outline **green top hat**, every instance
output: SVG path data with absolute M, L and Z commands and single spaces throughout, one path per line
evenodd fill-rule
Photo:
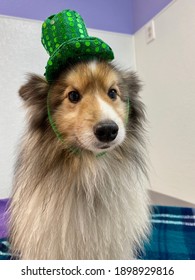
M 63 69 L 67 62 L 74 62 L 87 60 L 91 59 L 96 58 L 109 61 L 114 59 L 114 55 L 112 49 L 104 42 L 101 39 L 89 36 L 84 22 L 81 16 L 77 12 L 70 10 L 65 10 L 55 15 L 48 17 L 45 21 L 42 26 L 42 43 L 44 47 L 50 56 L 46 66 L 46 70 L 45 74 L 47 81 L 53 81 L 61 69 Z

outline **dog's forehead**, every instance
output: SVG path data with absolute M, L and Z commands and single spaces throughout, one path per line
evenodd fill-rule
M 64 76 L 64 80 L 66 81 L 66 84 L 74 86 L 78 88 L 82 88 L 83 89 L 89 85 L 93 86 L 110 87 L 113 85 L 118 83 L 118 77 L 116 72 L 111 66 L 106 63 L 102 62 L 92 61 L 88 63 L 83 63 L 79 64 L 74 67 Z

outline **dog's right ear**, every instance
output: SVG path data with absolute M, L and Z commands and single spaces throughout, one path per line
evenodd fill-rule
M 26 107 L 28 107 L 28 111 L 29 121 L 31 128 L 31 129 L 35 130 L 40 129 L 45 129 L 47 126 L 47 97 L 49 89 L 49 85 L 46 80 L 42 77 L 37 75 L 32 74 L 28 76 L 28 80 L 26 84 L 21 87 L 19 91 L 19 95 L 21 96 L 25 103 Z
M 19 93 L 19 94 L 25 102 L 27 106 L 39 105 L 44 104 L 47 98 L 47 94 L 49 89 L 49 85 L 46 80 L 42 77 L 37 75 L 31 74 L 28 76 L 28 80 L 27 83 L 20 88 Z

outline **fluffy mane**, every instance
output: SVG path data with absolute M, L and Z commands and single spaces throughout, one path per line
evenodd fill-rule
M 135 73 L 121 71 L 112 65 L 108 66 L 116 72 L 120 79 L 119 86 L 125 100 L 129 97 L 131 101 L 125 141 L 113 150 L 109 151 L 103 156 L 97 157 L 91 152 L 83 149 L 79 154 L 72 153 L 55 135 L 49 123 L 47 113 L 47 95 L 49 90 L 55 91 L 56 95 L 52 100 L 53 112 L 57 109 L 60 103 L 60 78 L 50 85 L 41 77 L 34 75 L 29 76 L 28 81 L 20 90 L 20 96 L 24 99 L 28 112 L 28 127 L 22 142 L 15 170 L 14 184 L 10 210 L 10 239 L 13 255 L 23 259 L 130 259 L 135 258 L 138 250 L 147 236 L 149 227 L 149 218 L 148 197 L 143 178 L 147 178 L 147 170 L 145 158 L 144 124 L 145 120 L 144 107 L 139 97 L 140 83 Z

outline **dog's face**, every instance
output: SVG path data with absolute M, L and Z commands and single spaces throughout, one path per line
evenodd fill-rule
M 112 149 L 121 144 L 125 140 L 127 121 L 130 114 L 128 107 L 128 98 L 130 98 L 131 108 L 131 118 L 134 118 L 135 124 L 139 114 L 138 110 L 135 110 L 137 97 L 135 98 L 139 89 L 139 85 L 136 77 L 128 73 L 127 77 L 110 64 L 103 62 L 92 61 L 87 63 L 79 63 L 67 69 L 59 75 L 58 79 L 49 85 L 46 81 L 36 76 L 32 76 L 30 81 L 20 89 L 20 95 L 27 101 L 27 105 L 31 107 L 31 123 L 37 128 L 48 125 L 47 106 L 51 112 L 52 119 L 65 144 L 70 147 L 74 147 L 92 151 L 96 153 L 100 153 Z
M 59 80 L 61 87 L 61 103 L 58 107 L 53 116 L 56 126 L 64 138 L 70 145 L 96 152 L 102 152 L 113 148 L 123 142 L 125 137 L 125 121 L 127 112 L 126 111 L 127 106 L 125 102 L 122 101 L 122 94 L 118 86 L 119 82 L 119 78 L 116 73 L 108 64 L 93 62 L 87 63 L 82 63 L 77 65 L 69 71 L 61 75 Z M 55 94 L 55 87 L 51 94 Z

